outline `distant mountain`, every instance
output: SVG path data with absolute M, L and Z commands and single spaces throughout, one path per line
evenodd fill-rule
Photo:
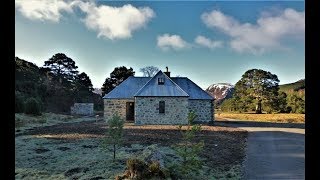
M 233 94 L 234 90 L 234 85 L 233 85 L 229 83 L 216 83 L 218 84 L 213 84 L 209 86 L 206 90 L 206 92 L 207 92 L 213 96 L 216 100 L 215 101 L 217 105 L 221 104 L 225 98 L 226 99 L 231 98 Z
M 296 82 L 287 84 L 279 85 L 280 91 L 287 92 L 291 92 L 298 91 L 300 92 L 305 90 L 305 79 L 302 79 Z
M 102 95 L 102 91 L 101 88 L 94 88 L 93 93 L 97 94 Z

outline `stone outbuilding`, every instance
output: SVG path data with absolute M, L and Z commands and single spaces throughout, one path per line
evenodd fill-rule
M 128 121 L 132 121 L 136 124 L 187 124 L 188 122 L 187 116 L 190 110 L 193 110 L 197 115 L 196 121 L 206 123 L 214 120 L 214 109 L 213 104 L 214 98 L 189 79 L 186 77 L 170 77 L 170 73 L 167 68 L 166 72 L 159 71 L 157 74 L 152 77 L 138 77 L 130 76 L 110 92 L 104 96 L 104 116 L 107 120 L 112 117 L 113 114 L 117 113 L 122 118 Z

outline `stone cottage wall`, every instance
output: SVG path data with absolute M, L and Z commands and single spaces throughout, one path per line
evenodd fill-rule
M 71 107 L 71 114 L 74 115 L 93 115 L 94 113 L 94 109 L 93 111 L 94 105 L 93 103 L 76 103 L 72 106 Z
M 135 123 L 138 124 L 187 124 L 188 104 L 188 98 L 186 97 L 136 97 L 135 106 Z M 159 101 L 165 101 L 165 113 L 160 115 L 159 110 Z
M 114 115 L 112 114 L 118 113 L 119 116 L 124 120 L 126 120 L 126 102 L 134 102 L 134 99 L 104 99 L 104 117 L 107 121 L 109 119 Z
M 194 120 L 196 121 L 203 122 L 209 122 L 214 120 L 214 114 L 213 101 L 211 100 L 189 100 L 189 110 L 194 110 L 197 116 L 198 117 Z

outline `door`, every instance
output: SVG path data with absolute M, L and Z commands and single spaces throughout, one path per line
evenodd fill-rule
M 126 120 L 129 121 L 134 121 L 134 102 L 126 102 Z

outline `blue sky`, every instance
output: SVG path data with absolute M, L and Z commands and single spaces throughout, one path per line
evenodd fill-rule
M 290 83 L 305 78 L 305 19 L 304 1 L 264 1 L 260 2 L 250 1 L 178 1 L 174 2 L 164 1 L 77 1 L 58 0 L 50 1 L 20 1 L 16 0 L 15 35 L 15 56 L 32 62 L 40 66 L 56 53 L 64 53 L 75 61 L 81 72 L 85 72 L 89 75 L 94 87 L 100 87 L 115 67 L 123 65 L 134 69 L 137 77 L 142 75 L 138 68 L 153 65 L 164 71 L 167 65 L 172 76 L 186 76 L 204 89 L 214 83 L 228 82 L 234 84 L 239 80 L 244 72 L 253 68 L 262 69 L 278 75 L 281 84 Z

